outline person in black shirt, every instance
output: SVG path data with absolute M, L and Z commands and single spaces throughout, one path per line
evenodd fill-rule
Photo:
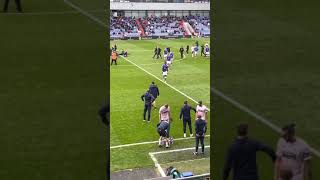
M 182 60 L 184 56 L 184 49 L 182 45 L 181 48 L 179 50 L 181 57 Z
M 192 137 L 193 136 L 191 122 L 191 117 L 190 112 L 192 109 L 195 113 L 196 111 L 196 109 L 190 106 L 189 106 L 187 101 L 185 101 L 183 107 L 181 108 L 180 115 L 180 121 L 183 117 L 183 127 L 184 137 L 186 137 L 186 124 L 188 124 L 189 129 L 190 133 L 190 137 Z
M 156 46 L 154 50 L 154 54 L 153 59 L 157 56 L 158 52 L 158 47 Z
M 149 85 L 149 90 L 152 95 L 153 95 L 154 99 L 154 101 L 153 101 L 152 105 L 156 110 L 156 101 L 155 103 L 156 98 L 160 95 L 159 88 L 158 89 L 157 84 L 156 86 L 153 80 L 150 86 Z
M 151 95 L 150 90 L 147 90 L 147 92 L 141 96 L 142 101 L 144 101 L 144 105 L 143 120 L 144 122 L 146 119 L 146 113 L 148 110 L 148 123 L 150 123 L 151 107 L 154 100 L 154 98 L 152 94 Z
M 189 45 L 187 45 L 186 48 L 186 52 L 188 55 L 189 51 Z
M 196 155 L 198 154 L 198 150 L 199 142 L 200 140 L 202 150 L 201 154 L 204 154 L 204 142 L 205 134 L 207 129 L 206 122 L 205 120 L 201 119 L 201 115 L 199 115 L 201 114 L 197 115 L 197 118 L 195 122 L 195 129 L 196 137 L 195 135 L 196 141 L 196 143 L 195 152 L 192 154 Z
M 233 169 L 233 180 L 258 180 L 259 178 L 258 174 L 256 158 L 256 154 L 258 151 L 262 151 L 268 154 L 274 162 L 276 158 L 276 154 L 272 148 L 257 141 L 251 139 L 247 137 L 248 131 L 248 124 L 240 124 L 237 128 L 238 137 L 234 141 L 229 148 L 226 157 L 226 162 L 224 167 L 223 176 L 223 180 L 227 180 L 229 175 L 230 170 Z
M 16 7 L 18 12 L 22 12 L 21 1 L 19 0 L 15 0 Z M 5 0 L 4 7 L 3 11 L 6 12 L 8 11 L 8 7 L 9 3 L 10 0 Z
M 201 57 L 202 55 L 206 56 L 204 52 L 204 45 L 201 45 Z
M 159 46 L 157 49 L 157 58 L 158 60 L 160 56 L 162 60 L 161 49 Z

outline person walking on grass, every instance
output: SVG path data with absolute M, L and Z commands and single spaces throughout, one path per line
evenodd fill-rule
M 190 135 L 191 138 L 193 136 L 191 122 L 191 117 L 190 112 L 192 109 L 195 113 L 196 111 L 196 109 L 189 105 L 187 101 L 185 101 L 183 107 L 181 108 L 180 115 L 180 120 L 183 119 L 183 126 L 184 138 L 186 138 L 186 125 L 188 124 Z
M 194 155 L 198 155 L 198 150 L 199 142 L 201 143 L 201 147 L 202 149 L 201 154 L 204 154 L 204 144 L 205 134 L 207 130 L 207 126 L 205 120 L 203 120 L 201 115 L 199 114 L 198 113 L 197 118 L 195 122 L 195 131 L 196 135 L 195 137 L 196 143 Z

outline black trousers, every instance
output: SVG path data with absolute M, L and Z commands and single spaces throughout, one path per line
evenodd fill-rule
M 183 59 L 183 53 L 179 53 L 181 54 L 181 59 Z
M 117 60 L 112 59 L 111 64 L 112 65 L 113 63 L 114 61 L 116 66 L 117 64 Z
M 16 7 L 19 12 L 22 12 L 21 1 L 19 0 L 15 0 Z M 5 0 L 4 9 L 3 8 L 4 12 L 7 12 L 9 3 L 10 0 Z
M 157 55 L 157 52 L 156 54 L 155 52 L 153 57 L 154 59 Z
M 152 107 L 151 103 L 150 105 L 145 104 L 144 106 L 143 119 L 146 120 L 146 112 L 148 112 L 148 121 L 150 121 L 151 111 L 151 105 Z
M 188 123 L 189 130 L 191 135 L 192 133 L 192 128 L 191 123 L 191 119 L 183 119 L 183 132 L 186 133 L 186 126 Z
M 159 53 L 157 54 L 157 58 L 158 60 L 160 56 L 162 60 L 162 56 L 161 53 Z
M 196 144 L 195 151 L 198 152 L 199 141 L 200 141 L 202 149 L 202 152 L 204 152 L 204 137 L 206 136 L 202 135 L 204 136 L 197 136 L 196 134 Z

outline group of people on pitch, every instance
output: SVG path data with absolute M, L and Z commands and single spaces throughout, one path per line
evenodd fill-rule
M 233 180 L 257 180 L 259 179 L 256 154 L 259 150 L 269 155 L 274 163 L 274 180 L 312 180 L 311 165 L 311 150 L 308 144 L 301 139 L 295 136 L 295 124 L 291 124 L 287 125 L 282 128 L 282 135 L 279 139 L 277 144 L 276 151 L 271 147 L 248 137 L 248 124 L 240 124 L 237 128 L 237 138 L 232 143 L 227 151 L 226 160 L 223 172 L 223 180 L 227 180 L 231 170 L 233 170 Z
M 195 133 L 196 145 L 194 154 L 197 155 L 198 153 L 198 147 L 200 142 L 202 149 L 202 155 L 204 152 L 204 142 L 205 134 L 207 130 L 207 124 L 208 120 L 207 117 L 209 109 L 199 101 L 195 109 L 189 105 L 186 100 L 180 111 L 179 119 L 183 121 L 183 126 L 184 138 L 186 138 L 186 126 L 188 125 L 191 138 L 193 135 L 191 120 L 192 120 L 191 114 L 191 110 L 195 112 L 196 116 L 195 124 Z M 157 131 L 159 135 L 159 145 L 160 147 L 164 146 L 168 149 L 173 142 L 173 140 L 170 136 L 170 126 L 173 120 L 169 104 L 165 104 L 159 108 L 159 122 L 157 125 Z M 147 91 L 141 97 L 142 101 L 144 101 L 143 121 L 146 121 L 146 114 L 148 111 L 148 117 L 147 122 L 150 123 L 151 113 L 152 107 L 156 110 L 156 99 L 160 94 L 159 89 L 153 81 Z

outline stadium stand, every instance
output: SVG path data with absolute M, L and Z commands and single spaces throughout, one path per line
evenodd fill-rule
M 147 37 L 156 36 L 162 37 L 171 36 L 184 36 L 188 35 L 199 36 L 210 36 L 210 21 L 209 17 L 189 15 L 190 16 L 175 17 L 177 16 L 149 16 L 136 18 L 134 17 L 118 17 L 110 16 L 110 38 L 136 37 L 140 37 L 149 36 Z

